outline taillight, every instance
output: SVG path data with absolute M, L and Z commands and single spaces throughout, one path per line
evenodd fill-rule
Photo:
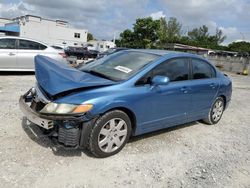
M 63 53 L 59 53 L 59 56 L 60 54 L 63 58 L 67 58 L 67 55 L 66 54 L 62 52 Z

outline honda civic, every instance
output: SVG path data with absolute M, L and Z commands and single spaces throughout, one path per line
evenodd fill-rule
M 38 126 L 52 139 L 59 145 L 68 148 L 88 148 L 95 157 L 107 157 L 118 153 L 125 145 L 131 136 L 135 136 L 186 123 L 201 120 L 208 124 L 217 124 L 221 118 L 230 101 L 232 92 L 232 85 L 230 79 L 218 70 L 215 66 L 205 59 L 193 54 L 160 50 L 131 50 L 126 50 L 98 59 L 78 69 L 69 67 L 48 57 L 39 55 L 35 57 L 35 73 L 37 84 L 20 97 L 19 104 L 22 111 L 29 121 Z

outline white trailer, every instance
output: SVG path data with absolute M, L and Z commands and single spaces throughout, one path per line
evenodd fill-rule
M 108 49 L 116 47 L 115 43 L 111 41 L 103 41 L 93 40 L 88 42 L 84 45 L 87 46 L 88 50 L 95 50 L 101 52 L 107 51 Z

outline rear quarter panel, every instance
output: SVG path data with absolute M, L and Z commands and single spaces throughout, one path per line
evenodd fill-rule
M 229 77 L 224 75 L 224 74 L 220 72 L 218 76 L 220 77 L 221 83 L 218 93 L 218 96 L 225 96 L 226 100 L 226 107 L 227 107 L 231 99 L 232 93 L 232 82 Z

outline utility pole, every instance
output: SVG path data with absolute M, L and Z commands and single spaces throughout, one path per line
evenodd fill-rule
M 189 30 L 189 26 L 187 26 L 186 36 L 188 36 Z
M 115 45 L 116 36 L 116 32 L 114 32 L 114 36 L 113 41 Z
M 244 33 L 240 32 L 241 36 L 242 36 L 242 40 L 245 41 L 245 37 Z

